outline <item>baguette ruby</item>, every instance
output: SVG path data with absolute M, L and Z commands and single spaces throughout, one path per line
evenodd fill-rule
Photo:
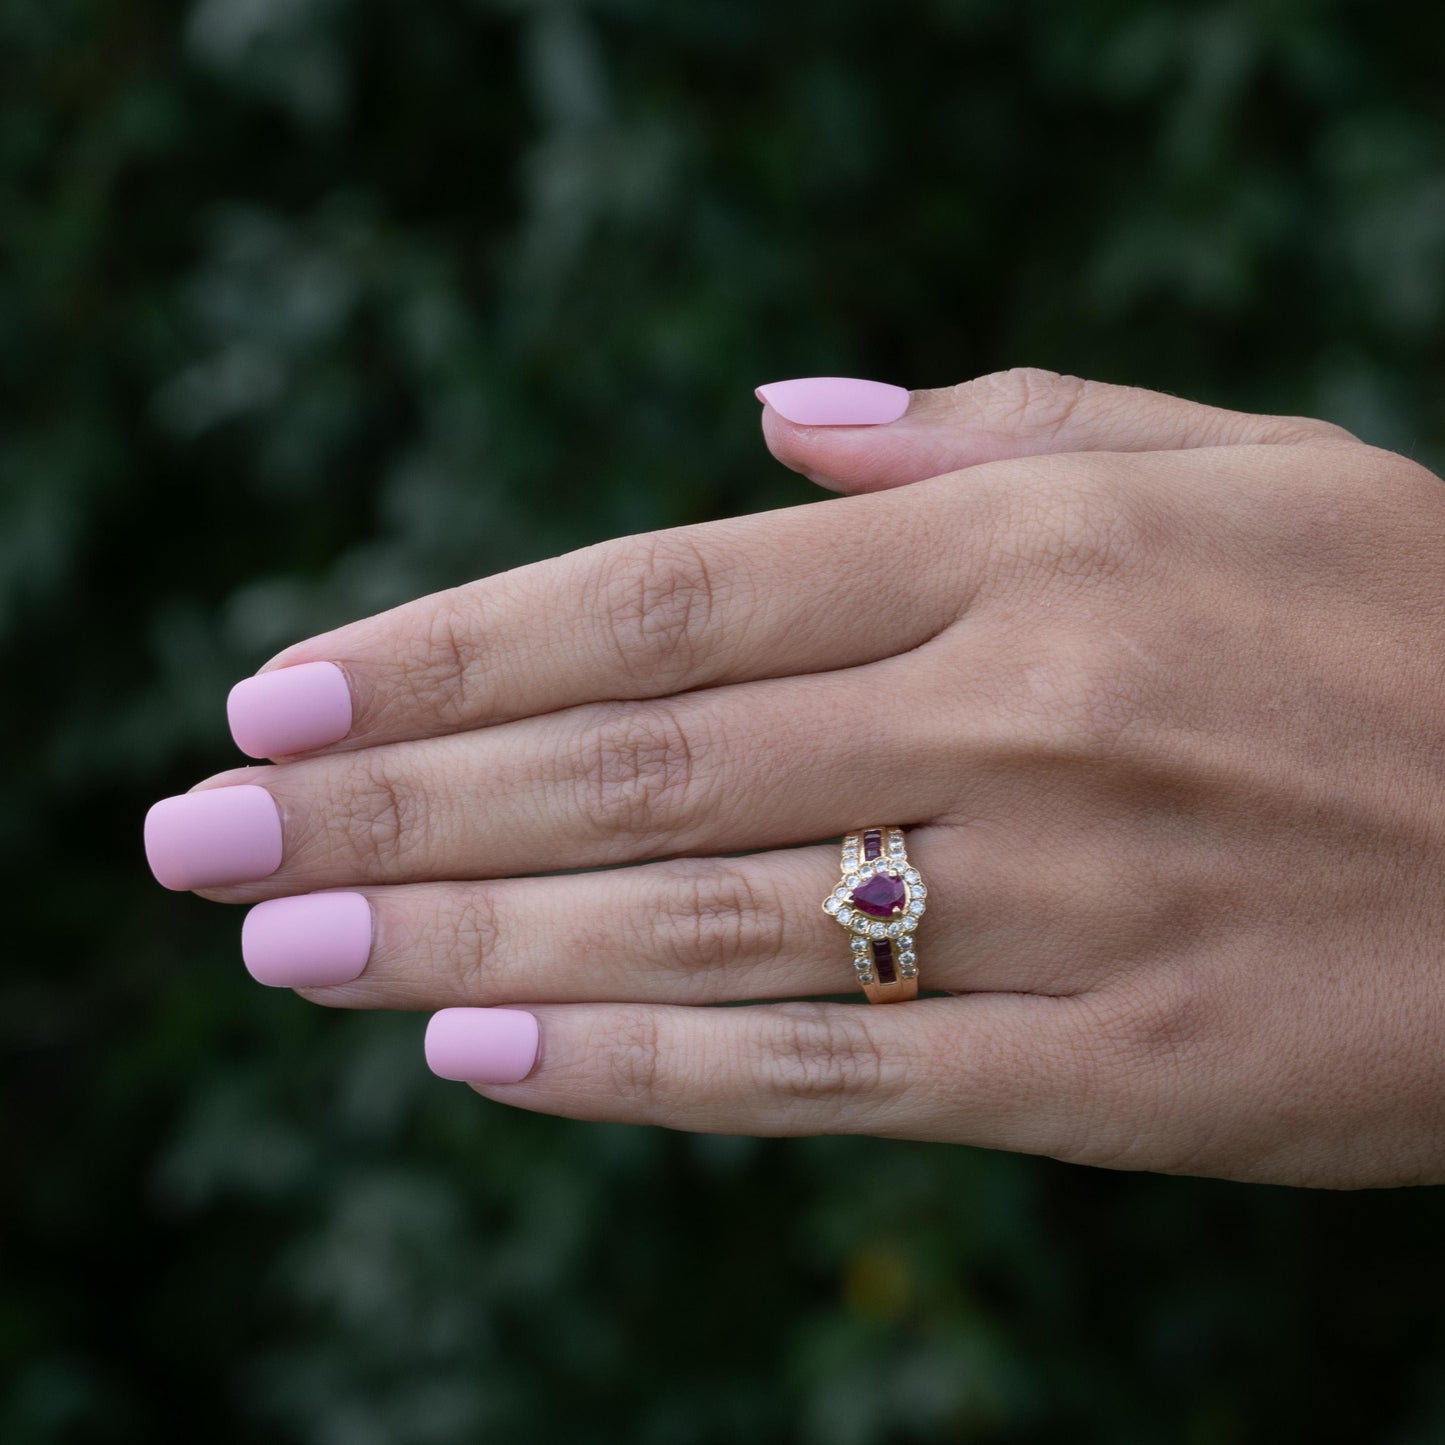
M 877 941 L 873 946 L 876 975 L 881 984 L 893 984 L 896 980 L 896 973 L 894 967 L 894 958 L 891 944 L 887 939 Z

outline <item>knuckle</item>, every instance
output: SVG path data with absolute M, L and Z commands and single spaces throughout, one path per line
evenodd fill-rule
M 452 725 L 470 718 L 469 694 L 473 691 L 479 661 L 473 607 L 464 601 L 461 589 L 452 589 L 437 595 L 424 627 L 418 631 L 416 654 L 407 670 L 411 701 L 436 717 L 444 725 Z
M 1110 1065 L 1120 1076 L 1163 1066 L 1173 1070 L 1194 1053 L 1207 1033 L 1209 1013 L 1207 993 L 1197 978 L 1186 967 L 1151 969 L 1146 981 L 1118 985 L 1093 1000 L 1094 1038 Z
M 1182 1107 L 1186 1097 L 1207 1086 L 1212 1067 L 1207 1048 L 1209 1010 L 1203 989 L 1180 969 L 1127 985 L 1117 985 L 1102 994 L 1080 996 L 1076 1002 L 1087 1012 L 1081 1066 L 1089 1080 L 1088 1104 L 1078 1126 L 1053 1156 L 1090 1166 L 1182 1173 L 1207 1162 L 1210 1150 L 1209 1128 Z
M 1002 748 L 1019 747 L 1029 754 L 1096 757 L 1117 755 L 1147 717 L 1146 672 L 1140 661 L 1141 645 L 1134 643 L 1122 627 L 1088 629 L 1077 627 L 1055 629 L 1030 650 L 1017 650 L 999 716 Z
M 1326 466 L 1319 466 L 1319 450 L 1307 457 L 1264 500 L 1261 515 L 1285 556 L 1307 556 L 1310 565 L 1318 565 L 1320 556 L 1343 560 L 1357 570 L 1369 553 L 1369 562 L 1389 571 L 1398 569 L 1401 545 L 1420 544 L 1434 554 L 1445 490 L 1439 477 L 1415 460 L 1397 452 L 1359 444 L 1331 449 Z
M 661 1039 L 657 1016 L 647 1008 L 627 1011 L 609 1025 L 607 1038 L 596 1040 L 598 1054 L 607 1059 L 612 1090 L 626 1100 L 634 1101 L 645 1108 L 655 1103 L 659 1094 L 660 1065 L 659 1058 Z
M 696 974 L 699 968 L 771 963 L 782 953 L 784 941 L 784 908 L 778 887 L 748 876 L 740 870 L 710 862 L 702 864 L 685 862 L 668 866 L 672 876 L 667 879 L 646 926 L 651 929 L 650 944 L 660 964 L 687 975 Z
M 717 610 L 718 594 L 714 570 L 703 548 L 687 530 L 674 530 L 634 538 L 607 553 L 609 560 L 598 572 L 595 612 L 602 620 L 611 658 L 624 677 L 651 690 L 676 688 L 694 675 Z
M 582 741 L 577 767 L 582 810 L 603 837 L 650 841 L 668 837 L 684 823 L 698 805 L 700 744 L 667 703 L 650 703 L 605 710 L 602 720 L 590 723 Z
M 758 1051 L 765 1089 L 781 1101 L 836 1102 L 841 1111 L 852 1099 L 888 1092 L 895 1083 L 898 1066 L 890 1063 L 869 1030 L 863 1007 L 807 1003 L 778 1004 L 759 1016 L 763 1026 Z
M 1273 441 L 1287 445 L 1318 445 L 1322 443 L 1342 443 L 1356 446 L 1361 445 L 1360 439 L 1344 427 L 1320 418 L 1296 416 L 1280 416 L 1273 419 Z
M 444 903 L 438 910 L 437 925 L 430 934 L 441 955 L 439 972 L 450 975 L 460 999 L 478 999 L 493 993 L 496 980 L 495 962 L 501 928 L 497 904 L 489 889 L 471 888 L 461 897 Z
M 1401 453 L 1359 444 L 1357 454 L 1359 465 L 1368 470 L 1367 475 L 1374 485 L 1363 490 L 1375 493 L 1369 498 L 1373 503 L 1382 491 L 1411 501 L 1420 500 L 1428 504 L 1432 515 L 1437 514 L 1442 498 L 1442 479 L 1423 464 Z
M 357 764 L 348 772 L 346 789 L 332 813 L 342 833 L 344 844 L 357 859 L 375 862 L 385 874 L 395 871 L 424 845 L 425 809 L 417 807 L 415 794 L 389 774 L 384 765 L 362 753 Z
M 1033 367 L 1014 367 L 961 384 L 960 391 L 967 391 L 969 410 L 981 411 L 1008 429 L 1023 431 L 1049 439 L 1061 432 L 1082 404 L 1090 385 L 1082 378 Z
M 1056 464 L 1045 466 L 1034 485 L 1020 485 L 1012 494 L 1015 510 L 1013 525 L 1017 556 L 1027 576 L 1048 584 L 1092 586 L 1108 582 L 1130 584 L 1137 580 L 1146 558 L 1157 548 L 1160 539 L 1139 495 L 1128 486 L 1128 471 L 1116 464 L 1108 472 L 1072 457 L 1065 475 Z

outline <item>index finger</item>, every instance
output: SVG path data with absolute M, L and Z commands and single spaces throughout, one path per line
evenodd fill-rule
M 945 530 L 924 503 L 930 483 L 908 493 L 852 497 L 612 541 L 427 596 L 290 647 L 233 689 L 227 704 L 233 735 L 248 756 L 268 758 L 441 735 L 596 701 L 645 699 L 725 683 L 854 666 L 918 646 L 959 616 L 976 583 L 988 507 L 985 488 L 951 501 Z

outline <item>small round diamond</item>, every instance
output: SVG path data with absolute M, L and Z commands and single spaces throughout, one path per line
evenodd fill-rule
M 858 885 L 862 881 L 860 876 L 855 873 L 848 875 L 845 879 L 846 887 L 850 890 Z
M 869 932 L 872 938 L 877 939 L 881 939 L 885 937 L 887 933 L 886 925 L 879 923 L 874 923 L 869 927 Z
M 921 883 L 921 876 L 916 869 L 908 868 L 904 874 L 905 879 L 908 883 L 916 885 Z
M 857 975 L 859 982 L 863 984 L 870 984 L 875 981 L 874 976 L 871 972 L 864 972 Z
M 823 904 L 824 911 L 830 914 L 836 914 L 840 907 L 840 900 L 834 896 L 830 896 Z
M 899 953 L 899 960 L 900 966 L 911 967 L 916 964 L 916 954 L 911 951 L 904 951 Z
M 846 901 L 849 890 L 844 886 L 841 885 L 833 891 L 833 896 L 841 902 Z
M 848 924 L 852 921 L 853 915 L 852 910 L 847 908 L 841 908 L 836 915 L 840 923 Z
M 900 976 L 904 978 L 916 978 L 918 970 L 912 967 L 900 967 Z
M 915 899 L 909 906 L 909 911 L 914 915 L 921 915 L 925 910 L 925 903 L 921 900 Z
M 890 938 L 898 938 L 902 930 L 899 923 L 895 922 L 888 925 L 887 929 L 887 933 Z
M 911 916 L 905 916 L 899 920 L 901 928 L 905 936 L 904 943 L 906 944 L 912 941 L 909 936 L 917 926 L 917 920 Z
M 865 939 L 859 938 L 855 938 L 851 940 L 851 947 L 854 953 L 862 955 L 868 953 L 869 949 L 869 944 Z

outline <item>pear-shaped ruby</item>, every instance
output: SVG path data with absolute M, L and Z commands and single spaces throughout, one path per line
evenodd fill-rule
M 905 887 L 902 880 L 880 872 L 860 884 L 852 890 L 851 897 L 853 905 L 871 917 L 884 918 L 892 917 L 895 909 L 901 909 L 905 899 Z

